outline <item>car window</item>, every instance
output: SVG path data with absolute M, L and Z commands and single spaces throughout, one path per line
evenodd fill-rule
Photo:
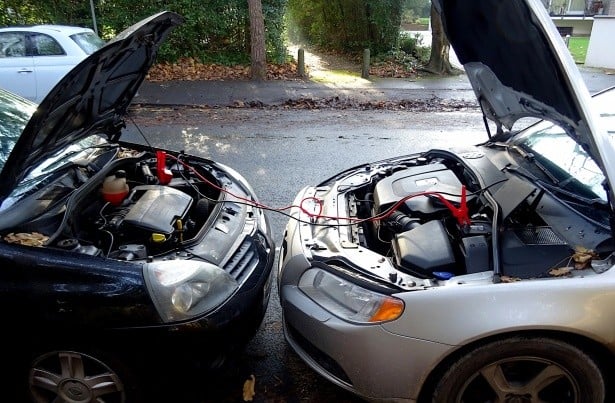
M 43 56 L 65 55 L 66 53 L 62 47 L 55 39 L 48 35 L 39 33 L 32 33 L 30 37 L 32 43 L 34 55 Z
M 23 99 L 4 91 L 0 91 L 0 171 L 3 167 L 5 162 L 31 116 L 36 109 L 36 105 Z
M 85 53 L 89 55 L 93 53 L 97 50 L 104 46 L 105 42 L 93 32 L 86 32 L 72 35 L 71 38 Z
M 25 34 L 20 32 L 2 32 L 0 35 L 0 57 L 25 57 L 26 55 Z

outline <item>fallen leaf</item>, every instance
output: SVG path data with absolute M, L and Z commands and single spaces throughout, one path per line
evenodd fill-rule
M 521 280 L 521 279 L 517 277 L 505 276 L 501 276 L 501 282 L 506 283 L 517 282 Z
M 580 270 L 585 269 L 591 265 L 591 260 L 599 257 L 593 250 L 587 249 L 583 247 L 577 247 L 575 252 L 572 257 L 572 259 L 575 263 L 575 269 Z
M 255 394 L 255 376 L 252 374 L 249 379 L 244 382 L 243 389 L 243 400 L 246 401 L 252 401 Z
M 44 245 L 44 244 L 49 238 L 49 237 L 40 233 L 36 232 L 30 233 L 10 233 L 5 236 L 4 239 L 6 242 L 20 244 L 20 245 L 35 246 L 39 247 Z
M 569 267 L 561 267 L 559 268 L 550 270 L 548 273 L 552 276 L 555 277 L 559 277 L 569 275 L 573 268 Z

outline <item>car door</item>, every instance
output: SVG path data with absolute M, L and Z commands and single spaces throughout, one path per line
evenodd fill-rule
M 72 54 L 65 49 L 58 41 L 49 35 L 42 33 L 31 32 L 28 36 L 29 42 L 33 53 L 34 67 L 36 71 L 36 77 L 37 95 L 35 101 L 40 102 L 62 77 L 83 59 L 87 55 L 83 52 L 76 54 Z
M 37 83 L 33 57 L 28 55 L 27 36 L 25 32 L 17 31 L 8 31 L 4 32 L 0 32 L 0 87 L 4 88 L 10 91 L 32 100 L 35 100 L 37 96 Z

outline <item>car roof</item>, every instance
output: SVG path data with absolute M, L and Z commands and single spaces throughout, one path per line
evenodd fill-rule
M 68 35 L 72 35 L 76 33 L 90 32 L 94 32 L 91 28 L 75 26 L 63 25 L 43 24 L 38 25 L 24 26 L 16 26 L 0 28 L 0 32 L 15 31 L 19 31 L 49 33 L 64 33 Z

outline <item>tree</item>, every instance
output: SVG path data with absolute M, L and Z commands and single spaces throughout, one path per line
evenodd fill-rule
M 266 79 L 266 56 L 265 37 L 264 20 L 261 0 L 248 0 L 248 4 L 250 25 L 250 30 L 251 64 L 251 79 L 260 81 Z
M 449 59 L 450 49 L 450 44 L 444 31 L 442 21 L 439 14 L 432 3 L 430 14 L 432 34 L 432 40 L 430 58 L 428 63 L 422 69 L 433 74 L 444 75 L 449 75 L 460 74 L 459 70 L 452 66 Z

